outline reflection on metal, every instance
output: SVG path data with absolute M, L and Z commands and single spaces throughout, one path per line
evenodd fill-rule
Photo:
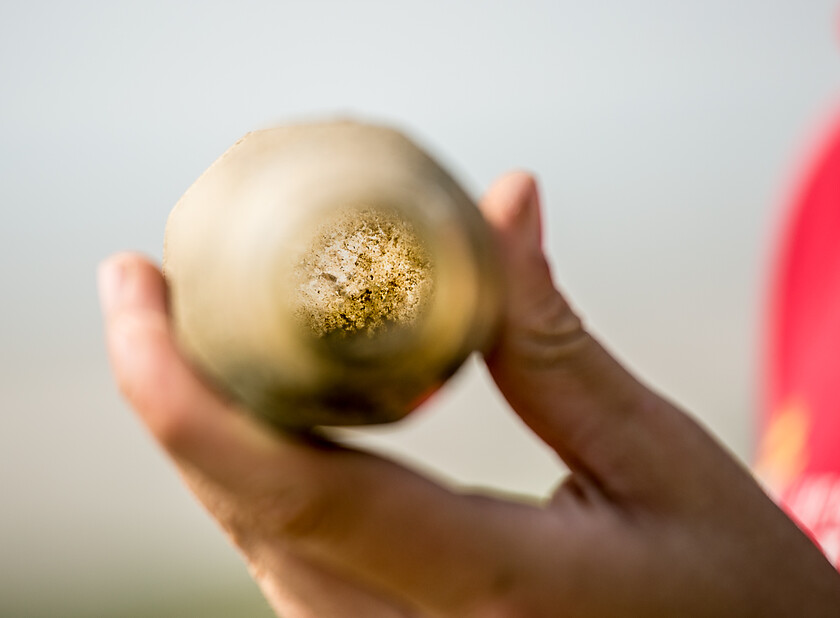
M 250 133 L 234 145 L 201 176 L 174 207 L 167 224 L 163 266 L 170 288 L 174 325 L 183 351 L 211 381 L 260 417 L 284 428 L 377 423 L 401 419 L 457 369 L 471 352 L 490 345 L 500 306 L 499 281 L 491 239 L 476 206 L 444 170 L 405 136 L 392 129 L 346 121 L 286 126 Z

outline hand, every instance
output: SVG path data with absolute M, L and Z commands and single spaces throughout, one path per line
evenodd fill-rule
M 103 264 L 100 277 L 109 352 L 119 387 L 157 440 L 172 457 L 186 483 L 243 553 L 252 573 L 277 613 L 288 618 L 411 616 L 493 617 L 698 616 L 837 616 L 840 611 L 840 577 L 807 538 L 769 500 L 744 469 L 689 417 L 639 383 L 588 334 L 553 284 L 541 246 L 540 215 L 536 185 L 529 175 L 514 172 L 499 179 L 482 201 L 481 208 L 497 237 L 508 285 L 500 342 L 486 360 L 494 379 L 516 413 L 561 457 L 572 471 L 547 504 L 527 504 L 451 491 L 384 459 L 324 442 L 309 442 L 266 429 L 199 379 L 178 353 L 172 338 L 164 280 L 155 266 L 135 255 L 119 255 Z

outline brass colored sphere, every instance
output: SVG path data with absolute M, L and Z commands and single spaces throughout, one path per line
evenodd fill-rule
M 181 348 L 201 372 L 249 410 L 273 424 L 286 428 L 390 422 L 401 418 L 457 370 L 470 353 L 491 343 L 500 304 L 499 279 L 491 239 L 479 211 L 458 184 L 412 141 L 393 129 L 347 121 L 292 125 L 249 133 L 212 164 L 175 205 L 167 223 L 163 267 L 170 289 L 174 325 Z

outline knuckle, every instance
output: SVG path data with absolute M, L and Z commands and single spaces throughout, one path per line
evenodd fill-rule
M 523 363 L 533 368 L 544 368 L 556 366 L 571 357 L 585 345 L 589 337 L 580 319 L 571 309 L 559 292 L 553 291 L 529 309 L 516 328 L 513 337 L 517 353 Z
M 157 440 L 171 452 L 176 453 L 184 450 L 191 439 L 193 427 L 190 418 L 191 414 L 186 405 L 176 401 L 165 406 L 149 409 L 148 407 L 145 416 L 146 422 Z

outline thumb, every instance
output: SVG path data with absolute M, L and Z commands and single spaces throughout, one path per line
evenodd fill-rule
M 631 376 L 586 330 L 561 293 L 555 288 L 541 242 L 541 211 L 535 178 L 524 172 L 513 172 L 502 177 L 491 187 L 481 202 L 482 212 L 496 235 L 506 289 L 501 328 L 497 345 L 485 358 L 491 374 L 508 402 L 530 428 L 558 453 L 572 471 L 587 476 L 610 494 L 636 494 L 659 483 L 674 458 L 662 452 L 662 445 L 686 430 L 682 415 Z

